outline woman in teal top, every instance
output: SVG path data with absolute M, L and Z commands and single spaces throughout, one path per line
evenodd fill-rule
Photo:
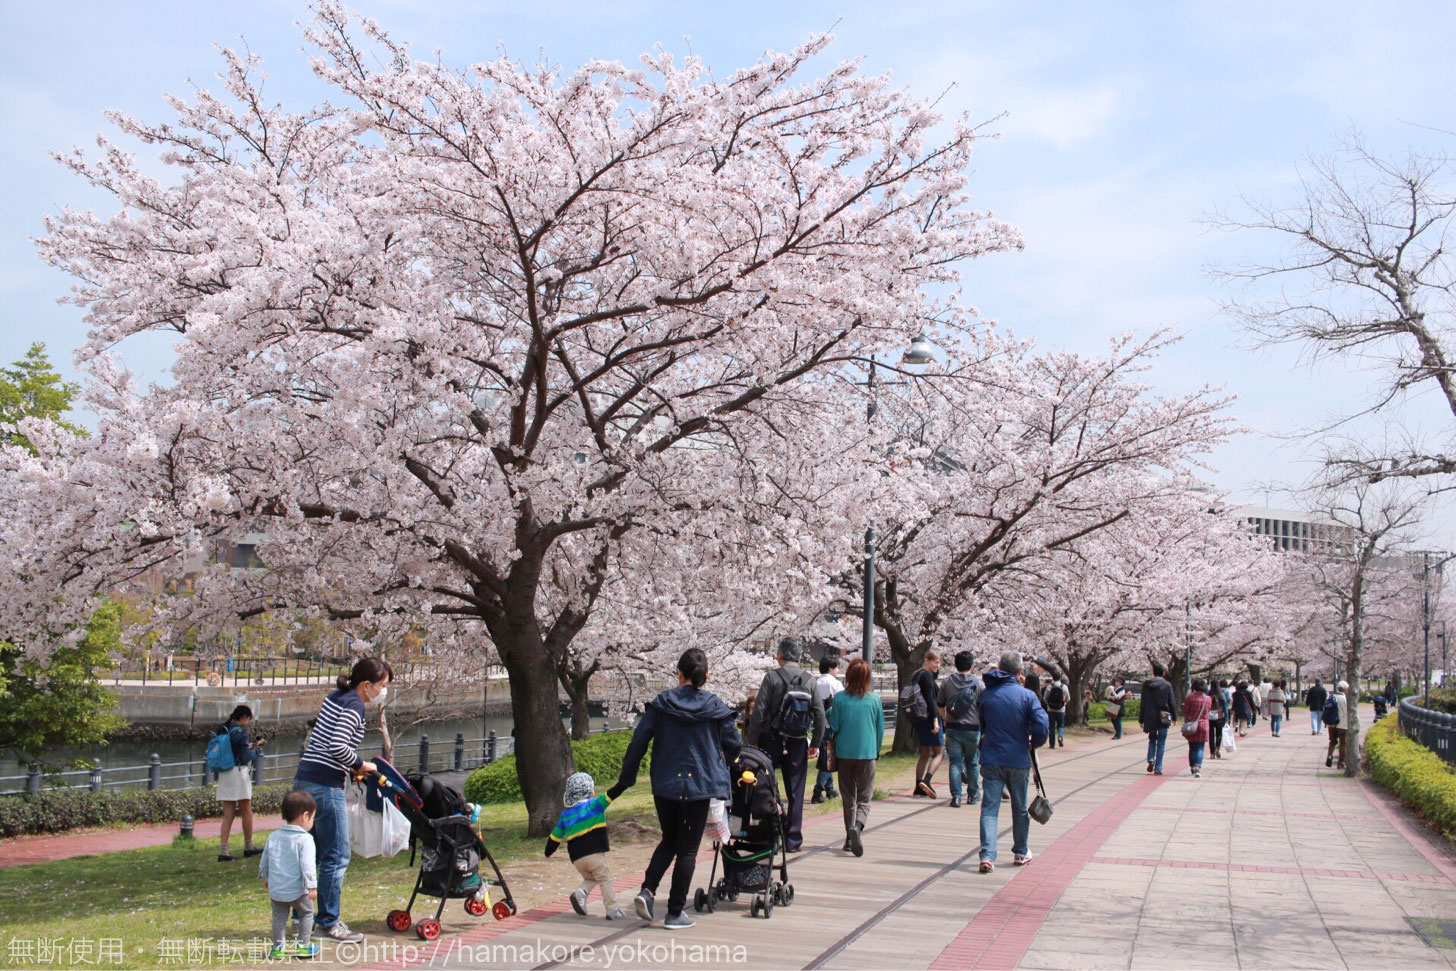
M 876 762 L 883 742 L 885 728 L 883 704 L 878 693 L 872 692 L 870 666 L 862 659 L 854 659 L 846 671 L 845 690 L 837 694 L 828 713 L 828 727 L 834 742 L 845 824 L 847 834 L 844 850 L 858 856 L 863 854 L 862 834 L 868 817 L 873 794 Z

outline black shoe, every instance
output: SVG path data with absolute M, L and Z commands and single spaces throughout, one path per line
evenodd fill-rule
M 820 804 L 824 802 L 825 798 L 823 794 L 820 790 L 816 789 L 813 793 L 810 800 L 811 804 Z
M 1325 763 L 1325 767 L 1331 767 L 1333 763 L 1332 757 L 1327 757 Z
M 949 806 L 952 808 L 958 808 L 962 805 L 961 798 L 953 796 L 950 801 Z
M 857 857 L 861 857 L 864 851 L 861 836 L 858 827 L 849 831 L 847 843 L 851 852 Z
M 243 854 L 245 858 L 252 857 L 260 855 L 264 852 L 264 848 L 245 848 Z
M 233 861 L 237 858 L 227 853 L 220 853 L 217 858 L 218 862 L 229 862 Z
M 653 893 L 643 887 L 634 898 L 634 905 L 636 912 L 640 919 L 650 922 L 653 920 L 654 898 Z
M 825 791 L 824 796 L 826 800 L 837 799 L 841 795 L 838 791 L 831 788 Z

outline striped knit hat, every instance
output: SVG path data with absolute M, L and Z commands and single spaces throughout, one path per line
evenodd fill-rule
M 591 798 L 595 790 L 595 779 L 589 774 L 584 772 L 575 772 L 566 781 L 563 804 L 569 807 Z

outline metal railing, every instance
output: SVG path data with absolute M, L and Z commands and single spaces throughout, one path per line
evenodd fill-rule
M 1406 737 L 1421 744 L 1450 764 L 1456 765 L 1456 715 L 1439 712 L 1416 706 L 1409 697 L 1401 700 L 1398 709 L 1398 724 L 1401 731 Z
M 124 663 L 97 676 L 102 683 L 179 684 L 227 686 L 307 684 L 330 682 L 348 666 L 347 662 L 290 657 L 220 656 L 216 657 L 174 656 L 169 661 L 149 656 L 133 662 Z
M 49 773 L 34 767 L 25 775 L 0 776 L 0 795 L 38 792 L 44 789 L 87 789 L 98 793 L 108 789 L 189 789 L 214 784 L 216 775 L 207 769 L 205 757 L 177 762 L 162 762 L 159 755 L 153 754 L 147 763 L 102 768 L 98 761 L 92 768 Z M 466 771 L 483 766 L 513 752 L 515 738 L 501 737 L 493 730 L 483 737 L 467 737 L 457 732 L 452 739 L 433 741 L 424 733 L 416 741 L 396 747 L 397 766 L 406 771 Z M 288 782 L 293 779 L 303 750 L 302 746 L 298 751 L 285 754 L 262 754 L 251 766 L 254 784 Z

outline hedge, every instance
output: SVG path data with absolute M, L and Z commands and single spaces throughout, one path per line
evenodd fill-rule
M 1390 791 L 1403 803 L 1427 820 L 1449 839 L 1456 841 L 1456 772 L 1434 753 L 1399 733 L 1396 716 L 1380 719 L 1369 731 L 1365 743 L 1366 760 L 1372 777 Z
M 571 743 L 575 769 L 592 775 L 600 789 L 605 789 L 616 781 L 632 732 L 624 730 L 598 734 Z M 467 800 L 479 804 L 491 804 L 520 802 L 523 798 L 517 777 L 515 755 L 510 755 L 475 771 L 467 777 L 464 787 L 464 795 Z M 650 771 L 650 752 L 644 758 L 640 770 L 643 775 Z
M 79 827 L 125 824 L 177 822 L 187 813 L 198 819 L 222 816 L 222 808 L 212 787 L 174 790 L 107 790 L 97 793 L 81 789 L 54 789 L 0 797 L 0 837 L 60 832 Z M 254 786 L 252 803 L 255 813 L 275 813 L 280 810 L 282 798 L 293 786 L 281 783 Z

